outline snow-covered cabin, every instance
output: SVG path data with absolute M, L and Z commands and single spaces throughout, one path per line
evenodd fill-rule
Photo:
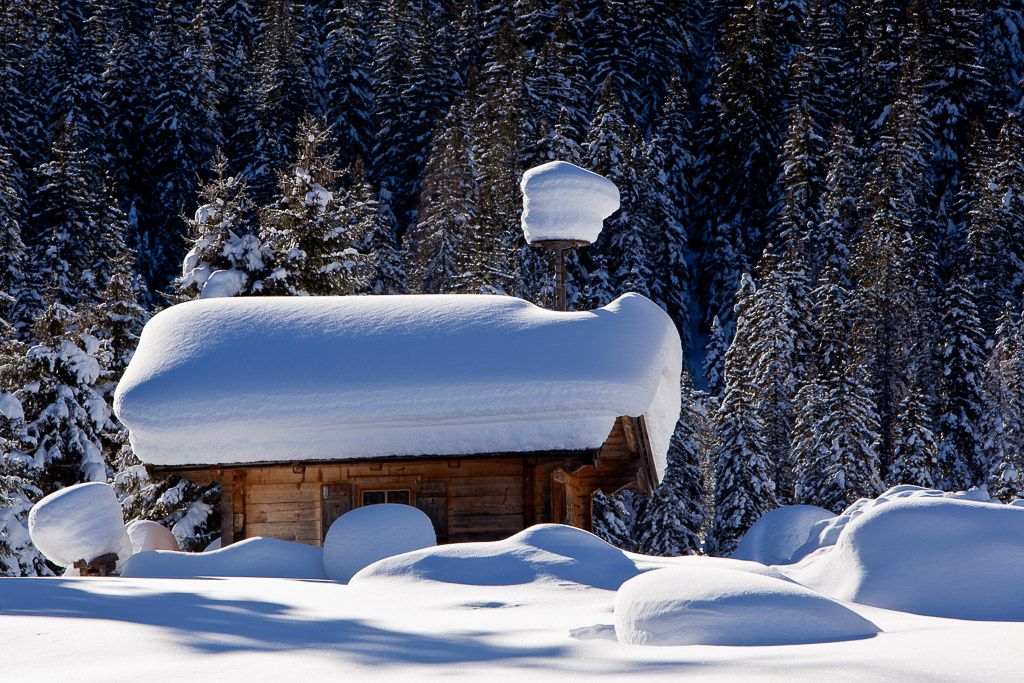
M 680 341 L 671 319 L 656 305 L 638 294 L 626 294 L 600 310 L 557 313 L 509 296 L 435 295 L 205 299 L 173 306 L 150 319 L 115 396 L 115 411 L 128 428 L 135 453 L 157 474 L 178 473 L 200 483 L 219 482 L 222 493 L 223 544 L 258 535 L 321 545 L 331 522 L 353 507 L 383 502 L 412 504 L 430 515 L 440 541 L 499 539 L 539 522 L 553 521 L 591 528 L 590 495 L 628 488 L 650 491 L 664 472 L 669 441 L 679 414 Z

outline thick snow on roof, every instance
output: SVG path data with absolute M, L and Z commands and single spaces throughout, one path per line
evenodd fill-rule
M 619 209 L 619 190 L 613 182 L 599 175 L 564 161 L 554 161 L 530 169 L 524 173 L 521 182 L 524 206 L 521 221 L 526 239 L 530 243 L 546 240 L 575 240 L 593 243 L 601 232 L 603 220 Z
M 221 464 L 250 462 L 589 449 L 602 445 L 618 416 L 645 416 L 659 476 L 679 411 L 680 342 L 672 321 L 658 306 L 637 294 L 626 294 L 601 309 L 583 312 L 554 312 L 512 297 L 476 295 L 434 295 L 209 299 L 180 304 L 155 315 L 143 330 L 138 348 L 118 387 L 114 410 L 129 428 L 134 450 L 145 463 L 160 465 Z

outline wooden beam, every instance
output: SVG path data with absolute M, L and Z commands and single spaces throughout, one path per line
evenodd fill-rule
M 522 464 L 523 518 L 523 527 L 527 528 L 534 525 L 536 521 L 535 480 L 535 470 L 536 460 L 532 458 L 524 458 Z

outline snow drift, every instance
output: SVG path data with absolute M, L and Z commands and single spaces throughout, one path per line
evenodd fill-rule
M 744 536 L 739 545 L 731 557 L 738 560 L 750 560 L 768 565 L 781 564 L 789 564 L 799 559 L 807 552 L 808 541 L 820 530 L 821 522 L 834 519 L 835 515 L 826 509 L 808 505 L 792 505 L 775 509 L 765 514 L 754 523 Z
M 526 170 L 520 184 L 523 195 L 523 210 L 521 222 L 526 239 L 530 243 L 547 240 L 573 240 L 594 243 L 601 232 L 603 221 L 620 207 L 619 190 L 613 182 L 599 175 L 564 161 L 554 161 Z
M 115 393 L 115 412 L 128 427 L 135 451 L 145 463 L 160 465 L 223 464 L 302 459 L 335 459 L 385 456 L 594 449 L 602 445 L 618 416 L 645 416 L 659 476 L 679 411 L 680 342 L 672 320 L 654 303 L 636 294 L 625 294 L 600 310 L 556 313 L 509 296 L 437 295 L 205 299 L 176 305 L 154 316 L 145 326 L 137 350 Z
M 642 645 L 723 645 L 746 646 L 818 643 L 860 638 L 876 634 L 880 629 L 848 608 L 803 586 L 754 573 L 712 567 L 679 567 L 652 571 L 629 580 L 619 588 L 615 602 L 615 633 L 620 642 Z
M 862 511 L 842 526 L 833 546 L 824 546 L 794 565 L 777 567 L 796 581 L 837 599 L 908 612 L 961 619 L 1024 621 L 1024 508 L 948 497 L 909 494 L 879 504 L 859 506 Z
M 502 541 L 453 544 L 420 550 L 379 561 L 357 573 L 348 584 L 354 586 L 364 582 L 399 578 L 481 586 L 517 585 L 538 582 L 568 582 L 612 590 L 639 572 L 625 553 L 590 533 L 573 527 L 541 523 Z
M 419 509 L 408 505 L 390 504 L 377 504 L 357 508 L 344 514 L 332 524 L 325 538 L 323 556 L 324 568 L 328 577 L 335 581 L 348 582 L 356 572 L 381 559 L 436 545 L 435 531 L 429 517 Z
M 125 565 L 121 573 L 122 577 L 145 578 L 251 577 L 257 577 L 309 579 L 327 579 L 324 569 L 322 548 L 270 538 L 256 537 L 237 542 L 221 549 L 200 553 L 177 552 L 161 550 L 146 551 L 133 556 Z
M 28 526 L 32 542 L 41 553 L 57 565 L 69 567 L 79 560 L 90 561 L 112 552 L 118 556 L 118 568 L 132 555 L 132 545 L 124 525 L 122 509 L 115 492 L 109 485 L 101 482 L 88 482 L 67 487 L 45 497 L 33 506 L 29 513 Z

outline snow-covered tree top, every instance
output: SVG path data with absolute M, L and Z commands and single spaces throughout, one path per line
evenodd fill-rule
M 590 449 L 603 444 L 617 416 L 645 416 L 660 477 L 679 409 L 680 341 L 671 319 L 656 305 L 637 294 L 626 294 L 599 310 L 580 312 L 554 312 L 513 297 L 473 295 L 227 298 L 187 302 L 161 312 L 146 325 L 137 350 L 115 394 L 115 410 L 130 431 L 133 448 L 144 462 L 157 465 L 223 464 L 251 462 Z
M 619 190 L 613 182 L 599 175 L 564 161 L 554 161 L 529 169 L 524 173 L 520 184 L 523 195 L 522 229 L 528 242 L 551 240 L 567 240 L 593 243 L 601 232 L 603 220 L 619 209 Z

